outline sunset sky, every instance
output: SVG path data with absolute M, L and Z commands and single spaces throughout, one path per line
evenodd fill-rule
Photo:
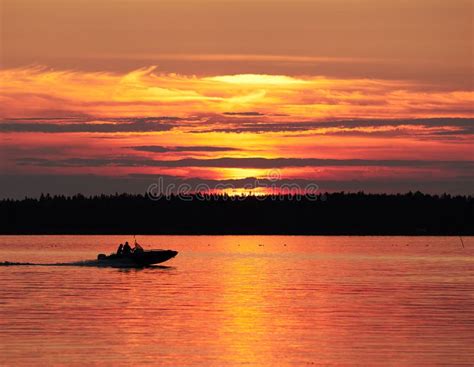
M 67 194 L 84 193 L 145 192 L 147 185 L 161 176 L 169 183 L 232 183 L 237 192 L 252 178 L 264 179 L 277 173 L 282 182 L 316 183 L 322 191 L 404 192 L 417 190 L 432 193 L 474 194 L 473 2 L 469 0 L 213 0 L 0 0 L 1 23 L 0 44 L 0 181 L 3 197 L 35 196 L 42 192 Z

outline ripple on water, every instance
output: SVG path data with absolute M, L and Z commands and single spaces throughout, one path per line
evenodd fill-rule
M 180 255 L 165 267 L 141 269 L 119 269 L 73 266 L 0 266 L 0 365 L 149 365 L 230 366 L 241 365 L 264 366 L 329 365 L 385 365 L 389 362 L 399 365 L 468 365 L 474 361 L 474 256 L 474 240 L 466 238 L 464 251 L 451 238 L 303 237 L 202 237 L 169 237 L 149 236 L 140 241 L 154 247 L 169 247 L 180 251 Z M 0 259 L 23 262 L 70 262 L 94 257 L 98 252 L 110 252 L 110 245 L 121 240 L 117 237 L 88 236 L 74 237 L 61 236 L 15 237 L 0 237 Z

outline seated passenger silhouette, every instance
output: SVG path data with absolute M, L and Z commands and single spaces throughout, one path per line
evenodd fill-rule
M 123 244 L 120 244 L 118 248 L 116 253 L 118 254 L 116 255 L 121 255 L 123 251 Z
M 128 255 L 132 252 L 131 249 L 130 244 L 129 246 L 128 242 L 125 242 L 125 245 L 123 247 L 122 254 L 124 255 Z

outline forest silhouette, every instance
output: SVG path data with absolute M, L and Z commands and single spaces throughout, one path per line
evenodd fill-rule
M 341 193 L 320 194 L 312 198 L 292 196 L 249 196 L 233 197 L 225 195 L 191 195 L 185 200 L 178 196 L 162 197 L 154 201 L 145 195 L 118 194 L 87 197 L 79 194 L 71 197 L 43 195 L 39 198 L 26 198 L 21 200 L 5 199 L 0 202 L 0 234 L 213 234 L 346 235 L 474 235 L 474 198 L 470 196 L 430 195 L 420 193 L 388 194 Z

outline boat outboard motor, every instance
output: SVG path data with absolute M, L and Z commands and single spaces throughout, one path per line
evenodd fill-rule
M 97 257 L 98 260 L 102 260 L 106 259 L 106 255 L 104 254 L 99 254 Z

